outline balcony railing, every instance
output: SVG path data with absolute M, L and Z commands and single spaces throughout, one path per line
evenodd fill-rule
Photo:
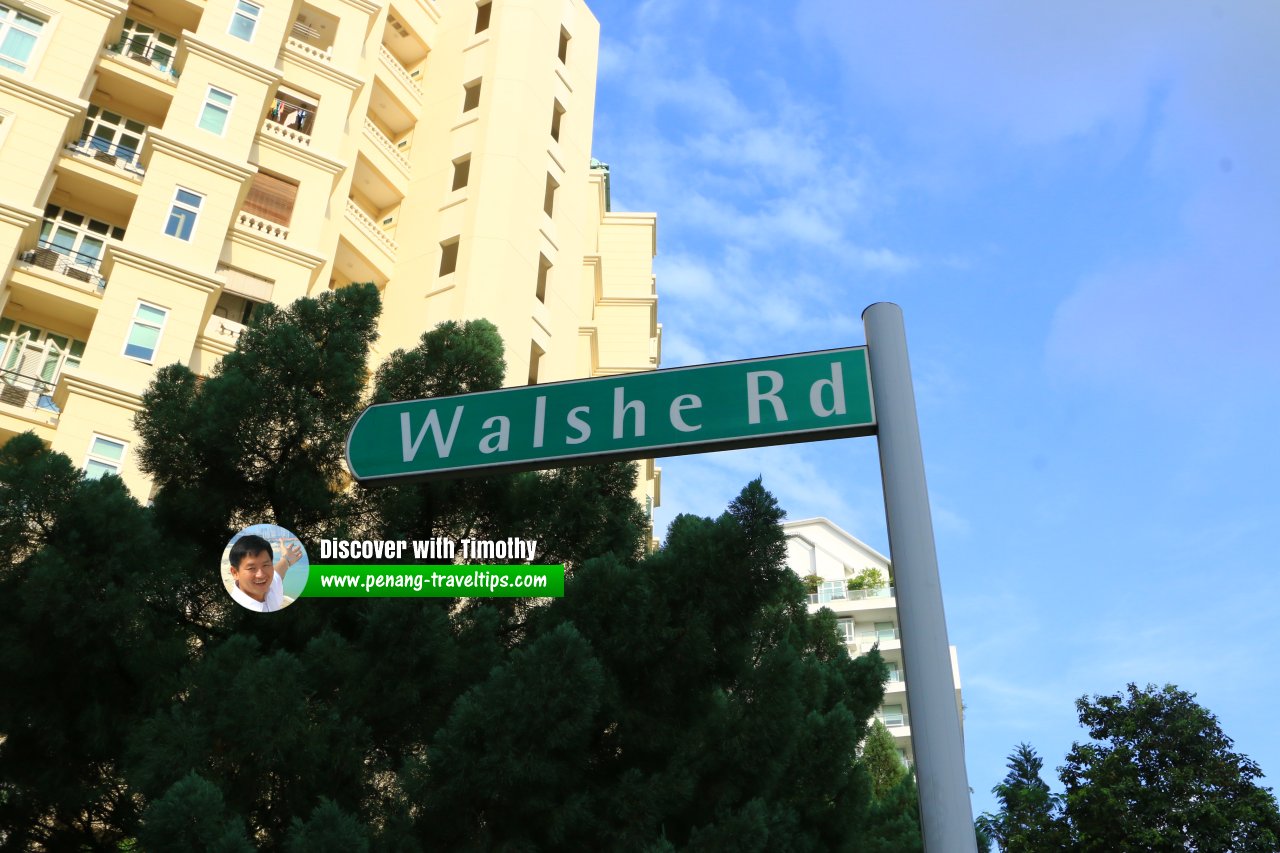
M 87 255 L 56 246 L 48 241 L 40 241 L 35 248 L 26 250 L 19 255 L 19 261 L 35 267 L 48 270 L 64 276 L 90 285 L 99 293 L 105 289 L 106 280 L 100 273 L 100 258 Z
M 363 233 L 381 247 L 394 258 L 398 251 L 398 245 L 368 214 L 364 212 L 354 200 L 348 197 L 346 207 L 348 217 L 354 221 Z
M 148 66 L 171 77 L 176 80 L 180 74 L 174 66 L 176 51 L 173 47 L 156 44 L 146 44 L 126 37 L 118 42 L 106 46 L 108 52 L 122 56 Z
M 56 377 L 51 381 L 46 381 L 38 377 L 31 376 L 7 369 L 0 369 L 0 404 L 44 414 L 57 418 L 60 411 L 51 396 L 56 385 Z
M 296 128 L 287 125 L 268 117 L 264 121 L 262 132 L 280 137 L 295 144 L 309 148 L 311 139 L 310 134 Z
M 67 150 L 115 167 L 137 176 L 142 176 L 145 171 L 139 162 L 140 155 L 136 148 L 113 144 L 100 137 L 81 137 L 80 139 L 67 145 Z
M 379 45 L 379 57 L 397 79 L 412 92 L 420 98 L 423 93 L 421 87 L 389 49 L 383 45 Z
M 238 226 L 243 228 L 280 241 L 287 241 L 289 234 L 289 227 L 246 212 L 241 210 L 238 217 Z
M 880 720 L 882 724 L 889 728 L 895 728 L 908 726 L 909 722 L 905 714 L 901 715 L 885 715 L 878 712 L 874 714 L 876 719 Z
M 293 33 L 286 40 L 286 44 L 291 48 L 314 59 L 328 63 L 332 61 L 332 46 L 321 47 L 297 37 L 298 33 L 297 25 L 295 22 Z
M 391 140 L 377 127 L 375 123 L 366 116 L 364 123 L 366 133 L 374 143 L 381 150 L 407 173 L 411 168 L 409 162 Z
M 893 598 L 895 593 L 893 587 L 880 587 L 864 589 L 850 590 L 846 588 L 823 588 L 808 594 L 808 604 L 824 604 L 833 600 L 864 600 L 876 598 Z

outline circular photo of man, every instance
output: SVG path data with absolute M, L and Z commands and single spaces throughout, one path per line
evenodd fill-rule
M 256 612 L 270 612 L 282 609 L 292 603 L 305 587 L 309 568 L 309 561 L 303 544 L 291 531 L 274 524 L 258 524 L 247 527 L 234 536 L 223 551 L 222 578 L 229 595 L 241 606 Z

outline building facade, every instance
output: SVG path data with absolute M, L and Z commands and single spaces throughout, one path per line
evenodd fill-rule
M 509 385 L 653 369 L 661 356 L 654 277 L 655 216 L 610 211 L 608 168 L 590 159 L 599 24 L 581 0 L 302 0 L 284 4 L 239 0 L 0 0 L 0 404 L 0 442 L 30 429 L 91 474 L 118 473 L 141 500 L 151 487 L 135 463 L 134 415 L 156 368 L 177 361 L 206 376 L 264 301 L 282 304 L 355 282 L 373 281 L 383 293 L 383 314 L 371 366 L 445 319 L 488 318 L 505 337 Z M 643 465 L 642 496 L 657 499 L 658 471 Z
M 889 675 L 884 702 L 875 714 L 894 736 L 901 756 L 908 764 L 914 761 L 908 703 L 908 680 L 903 661 L 897 611 L 889 559 L 824 517 L 783 523 L 787 540 L 788 565 L 810 586 L 809 607 L 811 613 L 825 607 L 835 612 L 838 626 L 850 655 L 856 657 L 877 647 L 889 668 Z M 851 589 L 850 582 L 869 568 L 876 569 L 884 583 Z M 956 649 L 951 645 L 950 650 L 957 710 L 962 709 L 961 686 Z

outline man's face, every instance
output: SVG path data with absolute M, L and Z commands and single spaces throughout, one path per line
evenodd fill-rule
M 232 575 L 239 589 L 257 601 L 264 601 L 273 579 L 274 570 L 270 551 L 263 551 L 256 554 L 244 555 L 238 568 L 232 566 Z

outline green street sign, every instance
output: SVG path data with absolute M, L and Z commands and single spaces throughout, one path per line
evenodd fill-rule
M 374 405 L 362 412 L 347 437 L 347 465 L 361 483 L 391 482 L 556 467 L 579 462 L 675 455 L 873 434 L 876 427 L 866 346 L 520 387 L 446 397 Z

